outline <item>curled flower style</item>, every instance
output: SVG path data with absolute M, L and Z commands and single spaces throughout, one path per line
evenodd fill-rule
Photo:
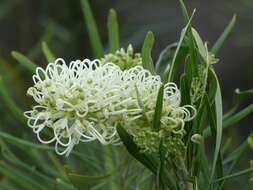
M 112 64 L 108 64 L 101 66 L 98 60 L 91 61 L 87 59 L 83 61 L 77 61 L 71 62 L 69 66 L 66 65 L 63 59 L 57 59 L 54 63 L 50 63 L 45 70 L 39 67 L 37 68 L 36 73 L 33 77 L 34 86 L 29 88 L 27 93 L 34 98 L 39 105 L 33 107 L 31 111 L 24 112 L 28 120 L 28 126 L 32 128 L 37 135 L 38 139 L 43 143 L 50 143 L 56 141 L 55 147 L 57 154 L 69 154 L 75 144 L 77 144 L 81 141 L 87 142 L 89 141 L 98 140 L 103 144 L 118 143 L 118 138 L 116 134 L 115 122 L 111 119 L 110 115 L 116 115 L 122 112 L 127 112 L 127 110 L 114 109 L 114 105 L 120 105 L 123 101 L 119 94 L 121 83 L 119 75 L 121 71 L 118 66 Z M 44 138 L 48 136 L 47 133 L 54 135 L 50 138 L 42 139 L 42 131 L 45 131 Z M 47 132 L 51 130 L 52 132 Z
M 116 125 L 121 124 L 133 137 L 136 142 L 144 151 L 153 152 L 157 149 L 157 141 L 148 142 L 151 135 L 154 139 L 168 138 L 164 142 L 169 142 L 168 137 L 174 141 L 184 135 L 184 123 L 191 120 L 195 115 L 195 108 L 189 105 L 181 106 L 181 97 L 180 92 L 175 83 L 169 83 L 165 84 L 161 122 L 161 130 L 157 134 L 153 134 L 152 127 L 157 95 L 161 84 L 161 80 L 159 76 L 155 76 L 140 66 L 136 66 L 126 70 L 123 70 L 115 64 L 111 63 L 101 64 L 99 60 L 90 61 L 89 59 L 72 61 L 68 66 L 63 59 L 57 59 L 54 63 L 50 63 L 45 70 L 39 67 L 37 68 L 36 73 L 33 77 L 34 86 L 29 88 L 27 92 L 35 100 L 38 105 L 34 106 L 32 110 L 25 112 L 25 115 L 28 119 L 28 126 L 31 127 L 41 142 L 46 144 L 55 142 L 55 148 L 57 153 L 61 155 L 70 153 L 74 146 L 80 142 L 88 142 L 96 140 L 103 144 L 119 144 L 120 142 L 117 134 Z M 171 143 L 165 146 L 175 148 Z
M 123 83 L 126 87 L 122 91 L 126 97 L 131 97 L 137 101 L 132 105 L 125 109 L 134 108 L 139 108 L 143 111 L 136 115 L 129 117 L 126 114 L 122 119 L 122 124 L 126 129 L 134 138 L 135 143 L 141 148 L 141 151 L 149 153 L 158 152 L 160 141 L 163 140 L 163 145 L 168 152 L 169 153 L 175 156 L 181 155 L 185 149 L 182 139 L 185 133 L 185 129 L 184 128 L 185 122 L 191 121 L 196 116 L 196 109 L 190 105 L 181 106 L 181 94 L 176 84 L 171 82 L 164 85 L 163 109 L 161 115 L 161 127 L 160 131 L 154 131 L 152 124 L 156 105 L 156 101 L 159 89 L 162 83 L 159 76 L 154 76 L 148 71 L 139 66 L 137 66 L 123 72 Z

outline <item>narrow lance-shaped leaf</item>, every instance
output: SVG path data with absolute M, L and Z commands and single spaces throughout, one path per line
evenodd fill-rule
M 56 58 L 55 57 L 53 53 L 50 49 L 45 41 L 43 41 L 42 44 L 42 50 L 46 58 L 49 63 L 54 62 Z
M 234 115 L 230 117 L 225 120 L 224 119 L 223 128 L 226 128 L 235 124 L 240 121 L 247 116 L 253 112 L 253 104 L 251 104 L 239 112 Z
M 18 190 L 15 186 L 14 184 L 9 184 L 7 180 L 5 181 L 3 180 L 0 184 L 0 189 L 9 190 Z
M 116 171 L 117 169 L 113 157 L 112 159 L 111 148 L 110 146 L 103 146 L 104 158 L 104 162 L 105 162 L 104 164 L 107 171 L 112 173 Z M 112 180 L 107 184 L 109 189 L 112 190 L 117 190 L 117 184 L 115 183 L 116 179 L 115 180 L 116 176 L 114 175 L 112 175 Z
M 61 162 L 58 158 L 52 151 L 48 151 L 48 156 L 51 161 L 55 167 L 55 168 L 59 173 L 62 177 L 65 177 L 65 172 L 64 167 L 63 167 Z
M 159 55 L 158 60 L 156 62 L 155 67 L 156 71 L 159 75 L 163 75 L 162 74 L 164 71 L 167 65 L 171 63 L 169 62 L 174 58 L 172 57 L 175 52 L 177 45 L 177 43 L 172 43 L 174 44 L 170 44 L 164 49 L 163 49 Z
M 247 144 L 251 149 L 252 151 L 253 149 L 253 130 L 249 136 L 248 136 L 247 140 Z
M 104 52 L 102 44 L 97 27 L 94 17 L 91 10 L 90 5 L 88 0 L 81 0 L 81 6 L 86 24 L 88 32 L 89 37 L 91 44 L 94 56 L 97 58 L 99 58 L 103 56 L 104 54 Z
M 153 74 L 155 74 L 155 71 L 151 55 L 152 48 L 154 44 L 154 36 L 152 32 L 148 32 L 146 36 L 143 44 L 141 53 L 142 57 L 142 60 L 143 68 L 148 70 Z
M 194 176 L 198 176 L 201 170 L 203 173 L 203 177 L 205 177 L 205 179 L 209 179 L 207 176 L 209 175 L 207 169 L 208 164 L 205 165 L 201 163 L 205 162 L 206 156 L 205 154 L 204 156 L 204 140 L 205 139 L 201 138 L 197 140 L 198 144 L 194 143 L 189 143 L 188 147 L 189 146 L 191 145 L 193 148 L 188 150 L 192 151 L 191 152 L 189 155 L 191 156 L 189 160 L 192 160 L 193 166 L 193 174 Z M 193 122 L 192 133 L 190 134 L 198 134 L 202 135 L 203 131 L 203 128 L 205 125 L 206 120 L 207 116 L 207 108 L 208 100 L 207 95 L 208 94 L 204 93 L 199 106 L 198 112 Z M 191 141 L 194 136 L 191 136 Z
M 88 189 L 99 183 L 103 182 L 108 179 L 111 175 L 112 174 L 108 174 L 96 176 L 90 176 L 80 175 L 72 173 L 69 173 L 67 174 L 69 179 L 74 186 L 81 190 L 82 189 Z
M 54 190 L 77 190 L 74 186 L 68 183 L 67 183 L 61 179 L 59 178 L 57 178 L 56 181 L 56 189 Z
M 164 149 L 162 145 L 163 145 L 163 140 L 160 141 L 159 150 L 159 161 L 160 159 L 159 163 L 156 179 L 156 183 L 157 189 L 165 189 L 163 181 L 163 177 L 164 167 L 165 157 L 166 155 L 163 149 Z
M 231 109 L 223 116 L 224 121 L 225 120 L 232 116 L 235 112 L 239 106 L 241 102 L 245 100 L 248 96 L 249 97 L 253 96 L 253 89 L 246 90 L 244 91 L 239 90 L 241 89 L 236 89 L 234 92 L 234 96 L 233 105 Z
M 30 147 L 35 149 L 46 150 L 50 150 L 55 151 L 55 147 L 50 146 L 46 145 L 33 143 L 29 141 L 24 140 L 13 136 L 7 133 L 0 131 L 0 138 L 5 140 L 9 143 L 15 146 L 22 148 L 26 147 Z M 72 151 L 71 155 L 72 154 L 78 156 L 82 158 L 87 158 L 88 161 L 88 157 L 90 159 L 92 158 L 88 156 L 76 151 Z
M 215 95 L 215 105 L 214 103 L 215 109 L 215 124 L 216 128 L 215 129 L 216 139 L 214 156 L 212 168 L 210 180 L 210 182 L 212 182 L 216 170 L 218 171 L 216 172 L 221 172 L 217 166 L 218 165 L 222 166 L 222 161 L 220 155 L 220 151 L 222 136 L 222 114 L 223 116 L 222 107 L 222 99 L 221 92 L 218 79 L 213 69 L 209 69 L 212 71 L 210 73 L 213 75 L 215 80 L 217 84 L 217 87 Z
M 15 117 L 23 124 L 25 125 L 26 124 L 26 120 L 23 114 L 23 112 L 19 107 L 14 101 L 8 93 L 7 90 L 4 85 L 3 82 L 2 78 L 0 76 L 0 97 L 5 104 L 6 106 L 13 115 Z
M 156 73 L 160 75 L 163 82 L 166 82 L 168 78 L 168 74 L 169 70 L 171 64 L 177 47 L 178 43 L 174 43 L 169 45 L 160 53 L 158 60 L 157 60 L 155 65 L 156 69 Z M 183 61 L 185 58 L 189 50 L 190 49 L 186 46 L 184 46 L 183 43 L 179 50 L 178 54 L 175 61 L 177 66 L 179 65 L 179 62 Z M 175 71 L 177 69 L 176 67 Z
M 3 157 L 8 163 L 9 165 L 13 165 L 18 167 L 22 173 L 23 171 L 25 175 L 27 172 L 28 174 L 28 175 L 33 181 L 37 181 L 41 184 L 44 184 L 44 187 L 47 189 L 52 189 L 54 186 L 54 180 L 46 175 L 42 173 L 38 170 L 34 170 L 34 167 L 30 165 L 30 163 L 28 164 L 21 160 L 13 154 L 6 144 L 2 141 L 0 141 L 1 150 Z M 42 163 L 38 163 L 41 164 L 48 163 L 46 162 Z M 33 157 L 30 158 L 33 159 Z
M 18 52 L 14 51 L 11 53 L 14 58 L 15 59 L 26 69 L 31 73 L 33 74 L 37 71 L 36 70 L 37 65 L 34 63 L 28 58 L 22 54 Z
M 202 58 L 206 60 L 208 56 L 207 53 L 208 55 L 208 51 L 200 36 L 197 31 L 193 28 L 192 29 L 192 34 L 194 38 L 199 52 L 202 57 Z
M 230 33 L 231 33 L 236 21 L 236 15 L 234 15 L 231 20 L 227 27 L 226 27 L 224 31 L 221 35 L 217 40 L 213 46 L 211 50 L 212 53 L 216 54 L 221 48 L 228 37 Z
M 163 103 L 164 91 L 164 86 L 162 83 L 161 85 L 158 92 L 156 103 L 154 118 L 153 123 L 153 128 L 155 131 L 159 131 L 160 129 L 161 122 L 160 124 L 161 115 L 163 107 Z
M 232 126 L 242 120 L 242 119 L 246 117 L 253 112 L 253 104 L 251 104 L 249 105 L 245 108 L 237 113 L 228 118 L 223 120 L 223 129 L 225 129 L 231 126 Z M 206 128 L 204 131 L 204 136 L 205 138 L 210 136 L 211 133 L 210 128 Z
M 196 58 L 198 57 L 197 53 L 196 49 L 197 50 L 193 34 L 192 29 L 192 25 L 190 21 L 189 25 L 189 29 L 185 32 L 187 32 L 187 43 L 189 47 L 190 57 L 190 68 L 193 75 L 196 75 L 197 73 L 197 63 L 198 59 Z M 183 0 L 179 0 L 180 5 L 183 13 L 184 19 L 185 17 L 185 23 L 188 23 L 190 20 L 190 18 L 186 7 Z M 194 10 L 195 12 L 195 9 Z
M 126 147 L 126 148 L 131 155 L 140 162 L 154 173 L 156 173 L 157 169 L 155 165 L 151 160 L 149 157 L 142 153 L 141 153 L 139 148 L 133 141 L 133 137 L 128 134 L 126 130 L 122 127 L 121 126 L 117 126 L 117 131 L 120 137 L 120 138 Z
M 179 0 L 179 1 L 182 11 L 186 24 L 188 22 L 190 18 L 186 7 L 183 0 Z
M 117 18 L 117 14 L 115 10 L 114 9 L 110 9 L 108 17 L 107 26 L 108 30 L 108 34 L 109 42 L 110 52 L 113 53 L 120 48 L 119 35 L 119 30 Z
M 250 167 L 250 168 L 237 172 L 230 175 L 225 176 L 216 180 L 215 181 L 215 182 L 219 182 L 225 180 L 226 180 L 237 177 L 248 174 L 252 172 L 253 172 L 253 167 Z
M 27 175 L 24 174 L 26 173 L 23 173 L 16 169 L 3 162 L 0 162 L 0 174 L 6 177 L 14 183 L 18 184 L 20 187 L 24 187 L 21 189 L 32 190 L 36 189 L 39 190 L 45 190 L 48 189 L 42 186 L 42 185 L 37 182 L 33 180 Z
M 166 72 L 168 72 L 168 81 L 171 82 L 174 80 L 174 76 L 176 72 L 177 64 L 176 66 L 176 61 L 179 51 L 179 50 L 181 47 L 184 39 L 186 35 L 188 29 L 189 29 L 191 21 L 192 21 L 195 11 L 194 9 L 193 13 L 186 26 L 183 30 L 180 37 L 175 53 L 171 64 L 170 66 L 169 64 L 165 71 Z
M 246 151 L 248 149 L 248 145 L 246 140 L 245 142 L 243 142 L 241 146 L 238 148 L 239 150 L 235 156 L 235 157 L 231 165 L 228 170 L 227 174 L 229 174 L 230 175 L 235 167 L 239 162 L 241 159 L 243 155 Z M 225 178 L 222 182 L 221 187 L 220 185 L 220 190 L 222 190 L 226 180 Z
M 237 159 L 238 155 L 238 153 L 239 155 L 241 151 L 242 153 L 242 149 L 245 149 L 245 146 L 249 146 L 248 145 L 246 141 L 243 143 L 237 148 L 226 157 L 226 159 L 224 159 L 223 163 L 224 165 L 228 164 L 232 162 L 236 159 Z

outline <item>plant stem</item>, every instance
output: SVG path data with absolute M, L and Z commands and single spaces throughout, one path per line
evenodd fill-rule
M 193 184 L 191 182 L 187 181 L 187 179 L 189 175 L 187 168 L 186 168 L 184 160 L 181 158 L 180 159 L 180 163 L 183 174 L 183 179 L 185 183 L 185 186 L 186 190 L 193 190 Z

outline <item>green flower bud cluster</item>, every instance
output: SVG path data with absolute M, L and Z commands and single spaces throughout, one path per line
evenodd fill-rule
M 165 152 L 167 149 L 167 153 L 175 157 L 182 157 L 184 154 L 186 150 L 186 147 L 183 141 L 182 142 L 182 137 L 184 136 L 178 135 L 171 135 L 166 138 L 164 138 L 164 144 L 163 142 Z
M 141 65 L 142 64 L 142 60 L 141 55 L 140 53 L 134 53 L 134 51 L 132 45 L 130 44 L 127 49 L 126 52 L 124 48 L 120 48 L 122 49 L 116 51 L 115 53 L 111 53 L 107 54 L 102 58 L 101 59 L 101 63 L 104 64 L 109 63 L 113 63 L 117 65 L 123 70 L 129 69 L 135 66 Z
M 162 136 L 161 133 L 157 132 L 150 131 L 146 130 L 148 131 L 144 131 L 137 133 L 135 137 L 134 138 L 134 142 L 140 147 L 141 151 L 141 152 L 145 153 L 149 153 L 149 154 L 153 153 L 157 153 L 159 150 L 159 143 Z
M 183 135 L 179 134 L 168 133 L 163 130 L 158 131 L 160 132 L 150 131 L 143 131 L 137 134 L 134 138 L 134 142 L 140 147 L 141 151 L 141 152 L 150 154 L 154 153 L 157 154 L 159 153 L 160 142 L 162 142 L 162 145 L 164 152 L 165 150 L 165 154 L 175 157 L 179 157 L 183 155 L 184 154 L 186 150 L 186 146 L 184 144 L 182 140 Z
M 211 65 L 215 64 L 220 60 L 218 59 L 217 59 L 213 53 L 208 51 L 207 45 L 206 44 L 205 55 L 207 56 L 202 58 L 207 62 L 204 64 L 200 64 L 198 65 L 197 76 L 193 78 L 191 85 L 191 89 L 190 93 L 191 97 L 191 103 L 194 104 L 202 97 L 206 89 L 207 83 L 208 70 Z
M 191 84 L 191 98 L 192 104 L 194 104 L 201 98 L 205 91 L 207 78 L 208 70 L 208 66 L 202 65 L 198 65 L 198 77 L 194 77 Z

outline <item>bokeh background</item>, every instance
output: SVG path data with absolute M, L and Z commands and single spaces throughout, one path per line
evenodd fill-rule
M 67 0 L 56 1 L 48 0 L 0 0 L 0 52 L 1 62 L 0 66 L 1 72 L 5 81 L 10 84 L 14 81 L 16 85 L 10 87 L 13 96 L 17 98 L 21 105 L 25 109 L 29 100 L 25 97 L 26 88 L 30 85 L 31 78 L 20 70 L 15 69 L 17 66 L 16 62 L 11 58 L 10 51 L 15 50 L 23 53 L 40 65 L 45 66 L 46 62 L 41 53 L 40 46 L 42 40 L 46 41 L 57 56 L 62 57 L 68 60 L 73 59 L 92 58 L 90 45 L 86 29 L 84 23 L 79 1 L 75 0 L 71 1 Z M 195 27 L 199 32 L 204 40 L 209 42 L 210 46 L 212 45 L 234 14 L 237 14 L 237 22 L 233 32 L 223 48 L 217 56 L 220 60 L 216 67 L 218 73 L 221 79 L 225 110 L 231 105 L 234 88 L 246 89 L 253 88 L 253 0 L 191 0 L 185 2 L 191 12 L 195 7 L 197 11 L 193 22 Z M 134 45 L 135 49 L 139 50 L 143 41 L 146 32 L 150 30 L 154 32 L 156 40 L 153 55 L 155 60 L 160 52 L 166 45 L 174 42 L 179 39 L 180 32 L 184 25 L 182 14 L 177 0 L 146 0 L 145 2 L 140 0 L 132 1 L 101 0 L 97 1 L 92 0 L 91 4 L 105 48 L 107 47 L 107 32 L 106 27 L 107 13 L 110 8 L 114 8 L 118 13 L 120 27 L 121 43 L 123 47 L 130 43 Z M 251 124 L 253 119 L 249 119 L 241 122 L 240 129 L 240 134 L 247 134 L 252 128 Z M 10 117 L 5 114 L 1 116 L 1 123 L 5 121 L 4 117 Z M 20 86 L 22 80 L 28 86 Z M 6 112 L 5 108 L 1 108 L 2 112 Z

